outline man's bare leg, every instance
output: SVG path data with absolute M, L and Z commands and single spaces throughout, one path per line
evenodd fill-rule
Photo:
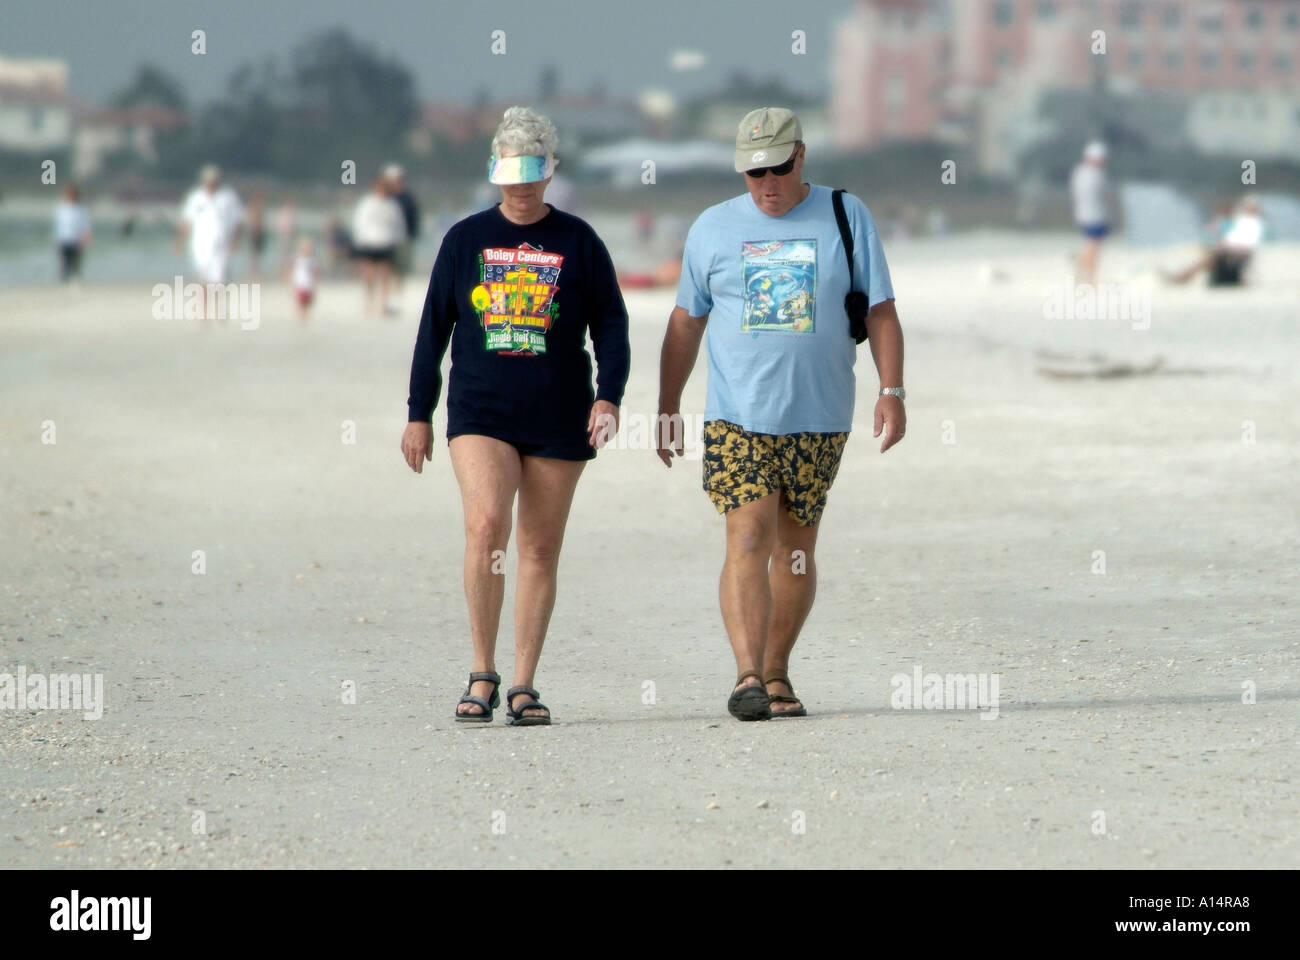
M 779 494 L 766 496 L 729 511 L 726 515 L 726 555 L 719 588 L 720 602 L 724 623 L 736 658 L 738 675 L 750 671 L 762 671 L 772 601 L 768 572 L 768 562 L 776 539 L 778 510 L 781 498 Z M 743 680 L 742 685 L 761 685 L 761 677 Z
M 1080 255 L 1078 263 L 1078 269 L 1081 281 L 1090 285 L 1095 284 L 1101 244 L 1100 240 L 1090 238 L 1085 241 L 1084 248 Z
M 387 315 L 391 309 L 389 301 L 389 287 L 391 271 L 389 262 L 382 261 L 376 265 L 378 293 L 379 315 Z
M 778 512 L 776 541 L 771 553 L 769 572 L 769 580 L 772 602 L 763 661 L 763 678 L 788 677 L 790 655 L 813 604 L 816 592 L 816 572 L 814 553 L 820 524 L 801 526 L 790 517 L 783 505 Z M 770 695 L 792 695 L 787 684 L 778 682 L 767 686 Z M 773 714 L 799 708 L 802 704 L 775 702 L 770 706 Z
M 1167 282 L 1180 285 L 1188 282 L 1201 272 L 1210 268 L 1213 261 L 1214 252 L 1208 252 L 1187 268 L 1182 271 L 1164 275 Z
M 521 466 L 519 454 L 513 446 L 502 441 L 480 435 L 461 435 L 450 440 L 450 456 L 461 491 L 465 524 L 464 585 L 468 608 L 474 654 L 473 672 L 495 671 L 494 655 L 504 594 L 505 575 L 504 558 L 510 535 L 513 501 L 520 484 Z M 471 687 L 471 695 L 490 699 L 492 683 L 477 680 Z M 460 704 L 457 709 L 461 714 L 482 714 L 477 704 Z
M 556 598 L 558 563 L 568 516 L 576 486 L 586 462 L 523 456 L 520 484 L 516 544 L 518 555 L 518 567 L 515 601 L 515 669 L 513 686 L 534 686 L 535 674 Z M 530 699 L 521 694 L 514 703 L 526 715 L 546 716 L 545 710 L 522 707 Z
M 363 258 L 360 262 L 362 279 L 364 291 L 364 306 L 363 311 L 365 315 L 371 315 L 373 311 L 373 300 L 375 281 L 375 265 L 373 261 Z

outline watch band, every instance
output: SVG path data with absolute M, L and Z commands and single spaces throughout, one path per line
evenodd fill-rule
M 901 401 L 905 401 L 905 388 L 901 387 L 886 387 L 881 389 L 878 396 L 883 396 L 888 395 L 897 397 Z

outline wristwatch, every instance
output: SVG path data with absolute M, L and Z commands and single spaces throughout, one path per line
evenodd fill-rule
M 897 397 L 901 401 L 905 401 L 905 388 L 901 387 L 888 387 L 882 388 L 879 392 L 879 396 L 883 396 L 888 395 Z

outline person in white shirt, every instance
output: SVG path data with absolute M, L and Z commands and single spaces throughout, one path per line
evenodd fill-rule
M 298 253 L 293 262 L 291 279 L 295 292 L 295 298 L 298 305 L 300 322 L 305 322 L 308 318 L 309 310 L 313 300 L 319 272 L 319 264 L 314 255 L 314 244 L 310 237 L 302 237 L 298 244 Z
M 200 174 L 200 184 L 189 193 L 183 204 L 176 236 L 176 246 L 179 250 L 188 236 L 192 263 L 199 278 L 204 284 L 225 284 L 228 279 L 230 257 L 237 245 L 245 218 L 243 207 L 232 187 L 222 185 L 221 171 L 216 166 L 206 166 Z
M 1075 222 L 1085 239 L 1085 245 L 1078 261 L 1078 275 L 1082 282 L 1090 284 L 1095 282 L 1102 241 L 1109 231 L 1108 185 L 1105 170 L 1107 151 L 1104 144 L 1094 141 L 1085 146 L 1081 161 L 1073 170 L 1070 182 Z
M 1221 238 L 1191 265 L 1184 270 L 1164 275 L 1167 282 L 1184 285 L 1203 271 L 1209 270 L 1211 285 L 1236 285 L 1241 283 L 1244 272 L 1255 252 L 1264 239 L 1265 226 L 1258 201 L 1253 197 L 1245 197 L 1226 224 Z
M 392 196 L 386 178 L 378 177 L 372 183 L 371 190 L 358 204 L 353 217 L 353 242 L 356 254 L 361 263 L 363 280 L 365 287 L 365 313 L 394 313 L 388 302 L 388 292 L 391 279 L 393 260 L 398 246 L 406 237 L 406 221 L 400 206 Z M 379 305 L 377 310 L 372 307 L 375 302 Z
M 81 256 L 84 248 L 91 240 L 91 225 L 87 209 L 80 203 L 78 187 L 69 185 L 65 190 L 63 198 L 56 206 L 54 213 L 54 238 L 60 254 L 60 279 L 64 282 L 79 280 Z

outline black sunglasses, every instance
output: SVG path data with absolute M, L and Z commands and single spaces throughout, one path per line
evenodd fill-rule
M 746 170 L 747 176 L 756 179 L 762 179 L 769 171 L 779 178 L 788 175 L 793 171 L 795 162 L 802 147 L 801 143 L 788 160 L 779 165 Z

